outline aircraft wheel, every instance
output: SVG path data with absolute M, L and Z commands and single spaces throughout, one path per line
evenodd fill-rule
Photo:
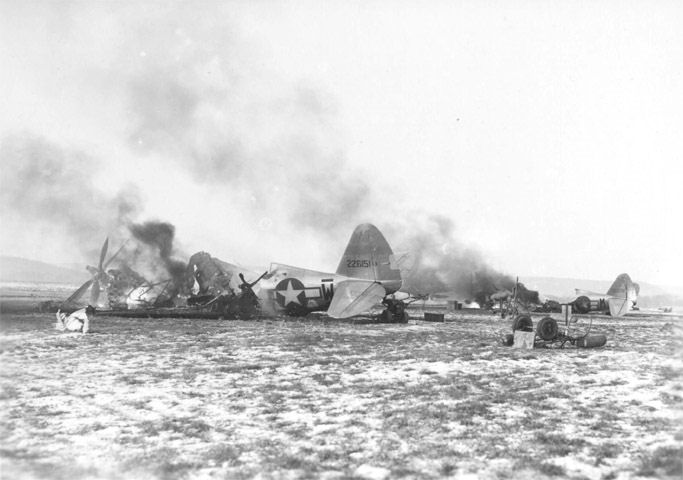
M 516 316 L 513 321 L 512 328 L 513 332 L 519 330 L 529 332 L 533 332 L 533 322 L 530 316 L 522 314 Z
M 409 319 L 409 316 L 407 312 L 405 311 L 404 311 L 399 314 L 394 317 L 399 317 L 395 320 L 400 323 L 408 323 Z
M 551 317 L 543 317 L 537 325 L 536 334 L 542 339 L 547 341 L 555 339 L 557 336 L 559 331 L 557 321 Z
M 514 342 L 514 335 L 510 334 L 506 334 L 504 339 L 503 340 L 503 345 L 508 346 L 512 346 Z
M 590 312 L 591 302 L 588 296 L 580 296 L 575 299 L 573 303 L 574 307 L 578 313 L 582 313 L 582 314 Z

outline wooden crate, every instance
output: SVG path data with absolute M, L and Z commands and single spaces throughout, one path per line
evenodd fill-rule
M 424 312 L 424 319 L 425 321 L 438 322 L 444 322 L 444 314 L 440 313 Z

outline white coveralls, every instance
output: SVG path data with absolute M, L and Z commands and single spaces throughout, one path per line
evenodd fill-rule
M 58 310 L 56 314 L 57 322 L 55 326 L 58 330 L 62 331 L 66 330 L 70 331 L 86 333 L 89 331 L 89 319 L 85 308 L 73 312 L 68 318 L 65 314 Z

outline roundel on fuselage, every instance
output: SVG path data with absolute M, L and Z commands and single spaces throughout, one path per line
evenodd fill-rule
M 296 278 L 286 278 L 278 283 L 275 288 L 277 302 L 280 306 L 285 308 L 292 303 L 300 306 L 304 306 L 305 296 L 305 288 L 302 282 Z

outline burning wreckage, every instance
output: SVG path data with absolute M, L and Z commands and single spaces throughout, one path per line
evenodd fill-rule
M 92 277 L 63 302 L 47 308 L 76 309 L 87 303 L 113 315 L 135 317 L 194 317 L 247 319 L 264 313 L 302 316 L 310 312 L 325 310 L 332 318 L 347 318 L 366 312 L 381 303 L 386 308 L 377 319 L 387 322 L 408 322 L 407 304 L 422 297 L 397 292 L 403 283 L 398 260 L 380 230 L 370 224 L 360 224 L 353 232 L 335 273 L 321 272 L 279 264 L 271 264 L 269 271 L 260 274 L 220 260 L 205 252 L 194 253 L 186 263 L 171 257 L 174 229 L 171 224 L 150 223 L 128 227 L 137 241 L 132 249 L 125 243 L 107 260 L 108 238 L 102 246 L 97 267 L 87 266 Z M 496 277 L 481 272 L 472 275 L 471 287 L 477 287 L 476 302 L 484 308 L 518 317 L 520 313 L 561 312 L 562 304 L 552 301 L 540 302 L 538 293 L 507 277 Z M 604 299 L 594 301 L 583 295 L 570 304 L 578 314 L 608 306 L 611 313 L 621 315 L 634 304 L 637 287 L 625 273 L 617 278 Z M 518 323 L 514 331 L 530 328 L 525 322 Z M 554 340 L 563 338 L 556 334 L 544 333 L 541 338 L 552 336 Z M 546 320 L 541 322 L 545 329 L 552 323 Z M 564 342 L 576 343 L 574 338 L 565 338 Z M 117 259 L 116 268 L 107 268 Z M 89 289 L 89 300 L 83 299 Z
M 136 248 L 124 250 L 125 244 L 107 261 L 108 239 L 101 247 L 98 267 L 87 267 L 93 277 L 74 292 L 59 308 L 66 309 L 82 306 L 85 294 L 90 289 L 89 303 L 104 312 L 120 316 L 161 317 L 216 317 L 247 319 L 263 312 L 305 316 L 308 312 L 325 310 L 332 318 L 348 318 L 362 313 L 381 303 L 386 307 L 380 316 L 381 321 L 407 322 L 406 302 L 391 297 L 402 285 L 400 269 L 389 244 L 379 230 L 371 224 L 360 224 L 353 232 L 335 273 L 321 272 L 280 264 L 271 264 L 270 270 L 260 274 L 220 260 L 205 252 L 199 252 L 193 255 L 186 264 L 171 257 L 174 228 L 168 224 L 131 225 L 130 231 L 138 242 Z M 123 250 L 125 259 L 119 259 L 116 269 L 106 269 Z M 142 266 L 147 275 L 129 265 Z
M 124 316 L 186 316 L 250 318 L 257 314 L 260 308 L 257 295 L 254 290 L 256 284 L 265 274 L 251 282 L 246 281 L 243 271 L 252 277 L 253 273 L 234 265 L 222 261 L 205 252 L 198 252 L 191 256 L 187 264 L 169 258 L 162 253 L 155 261 L 157 268 L 152 269 L 154 281 L 135 270 L 125 261 L 118 261 L 115 268 L 108 268 L 124 249 L 125 244 L 110 258 L 105 261 L 109 243 L 107 238 L 101 249 L 98 267 L 86 266 L 92 278 L 79 287 L 72 295 L 58 306 L 63 310 L 76 309 L 87 303 L 97 308 L 100 312 Z M 148 267 L 151 262 L 146 258 Z M 139 260 L 139 254 L 133 258 Z M 54 309 L 55 305 L 47 305 Z

